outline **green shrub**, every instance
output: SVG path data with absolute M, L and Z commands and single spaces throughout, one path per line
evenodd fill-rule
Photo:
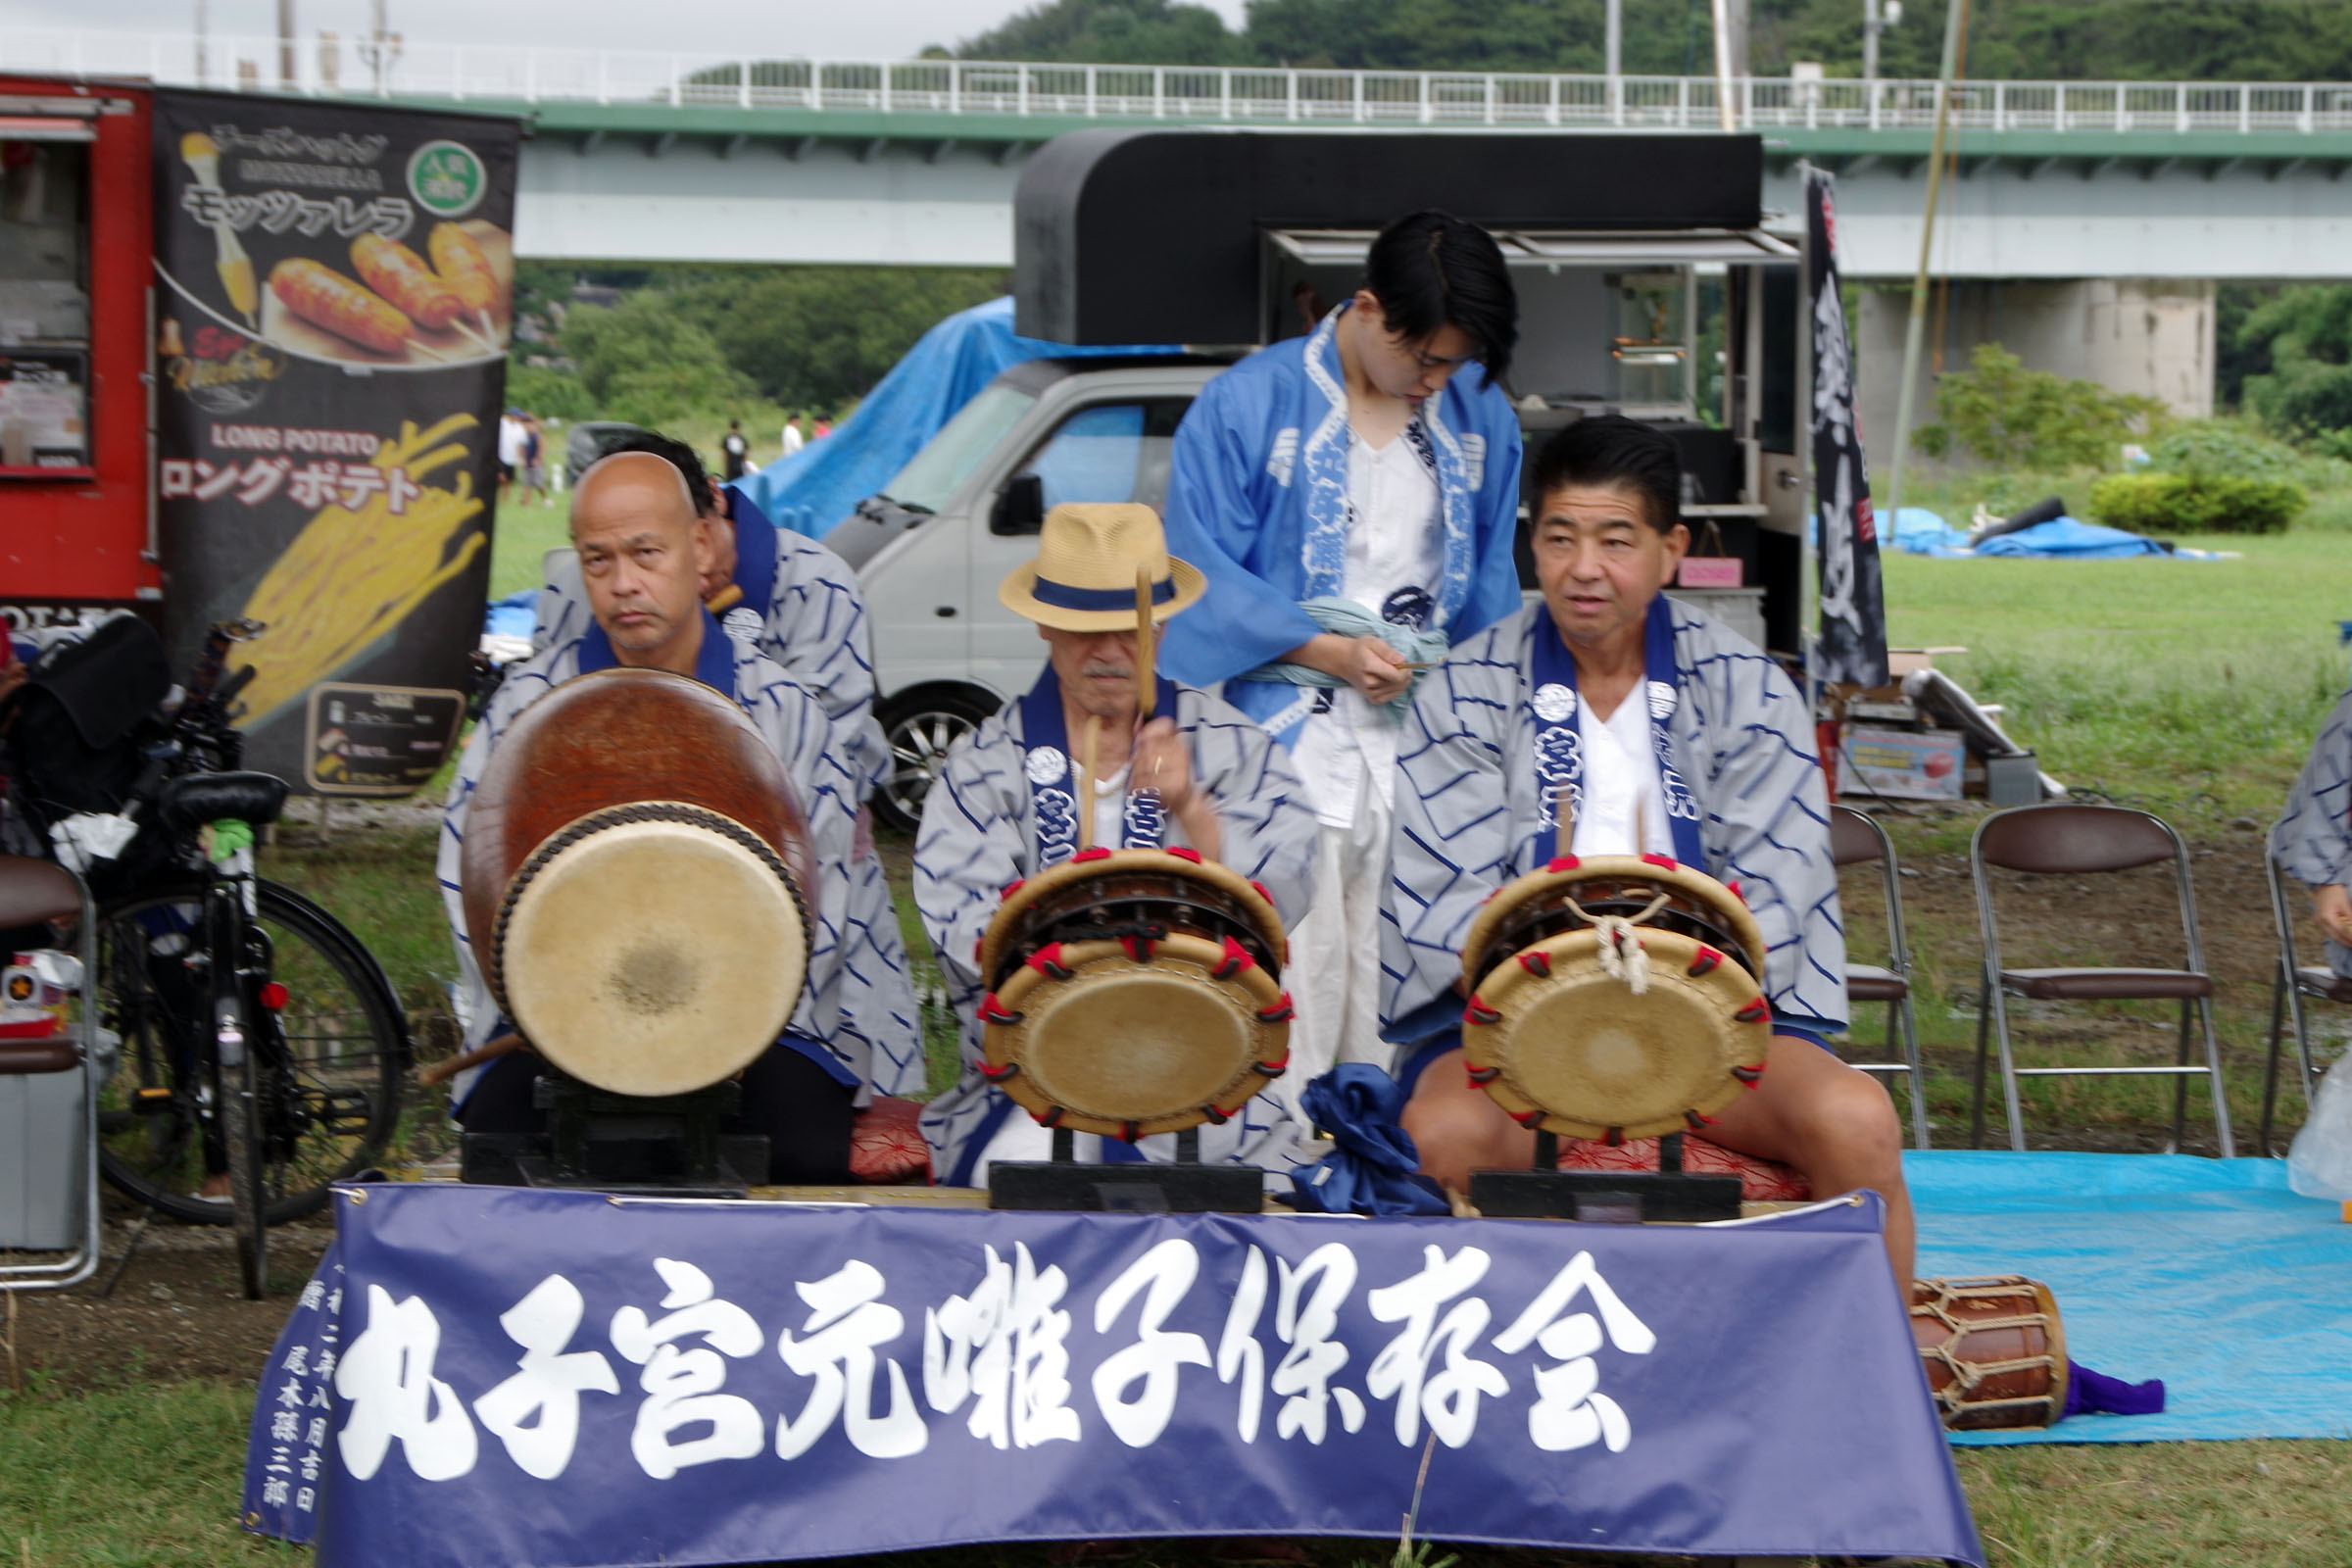
M 2305 460 L 2291 448 L 2243 425 L 2230 421 L 2198 420 L 2179 425 L 2149 450 L 2149 466 L 2152 471 L 2305 483 Z
M 2207 473 L 2151 472 L 2105 476 L 2093 485 L 2088 506 L 2094 518 L 2111 526 L 2140 533 L 2265 533 L 2284 531 L 2303 511 L 2307 500 L 2304 489 L 2288 480 L 2240 478 Z
M 1969 369 L 1945 374 L 1936 391 L 1936 421 L 1917 430 L 1913 443 L 1928 456 L 1940 459 L 1961 451 L 1998 468 L 2061 469 L 2080 466 L 2104 467 L 2114 462 L 2121 444 L 2148 431 L 2164 418 L 2164 405 L 2150 397 L 2111 392 L 2096 383 L 2030 369 L 1997 343 L 1978 344 Z

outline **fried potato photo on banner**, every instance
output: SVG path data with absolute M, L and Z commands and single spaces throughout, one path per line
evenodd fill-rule
M 471 415 L 454 415 L 423 430 L 405 420 L 399 438 L 383 442 L 369 465 L 386 475 L 358 506 L 332 505 L 318 511 L 270 568 L 240 612 L 267 624 L 268 632 L 248 646 L 257 674 L 245 693 L 244 727 L 256 728 L 318 682 L 337 675 L 363 657 L 440 586 L 462 571 L 488 544 L 487 531 L 476 522 L 485 505 L 474 493 L 466 444 L 452 438 L 479 424 Z M 457 466 L 454 487 L 442 488 L 424 482 L 429 474 Z M 414 490 L 395 513 L 392 496 L 396 475 Z M 344 500 L 360 500 L 347 484 Z

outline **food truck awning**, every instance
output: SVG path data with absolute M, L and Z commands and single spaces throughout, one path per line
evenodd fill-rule
M 1760 229 L 1714 229 L 1604 231 L 1557 229 L 1494 229 L 1506 262 L 1515 266 L 1576 265 L 1629 269 L 1705 264 L 1747 264 L 1797 261 L 1797 247 Z M 1360 265 L 1377 230 L 1367 228 L 1268 229 L 1268 239 L 1291 256 L 1307 265 Z
M 97 132 L 87 121 L 41 115 L 0 115 L 0 141 L 95 142 Z

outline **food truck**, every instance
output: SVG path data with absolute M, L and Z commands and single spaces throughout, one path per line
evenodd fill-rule
M 317 793 L 405 795 L 438 772 L 457 737 L 486 579 L 505 355 L 512 325 L 512 214 L 520 124 L 509 119 L 281 97 L 159 89 L 140 82 L 0 75 L 0 615 L 15 629 L 66 623 L 127 606 L 154 620 L 182 672 L 213 623 L 246 618 L 262 626 L 238 653 L 258 670 L 241 698 L 248 762 Z

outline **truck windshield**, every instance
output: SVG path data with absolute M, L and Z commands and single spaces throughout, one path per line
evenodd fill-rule
M 881 495 L 903 507 L 930 513 L 940 510 L 987 455 L 992 452 L 1036 401 L 1034 393 L 1000 384 L 991 384 L 969 402 L 882 488 Z

